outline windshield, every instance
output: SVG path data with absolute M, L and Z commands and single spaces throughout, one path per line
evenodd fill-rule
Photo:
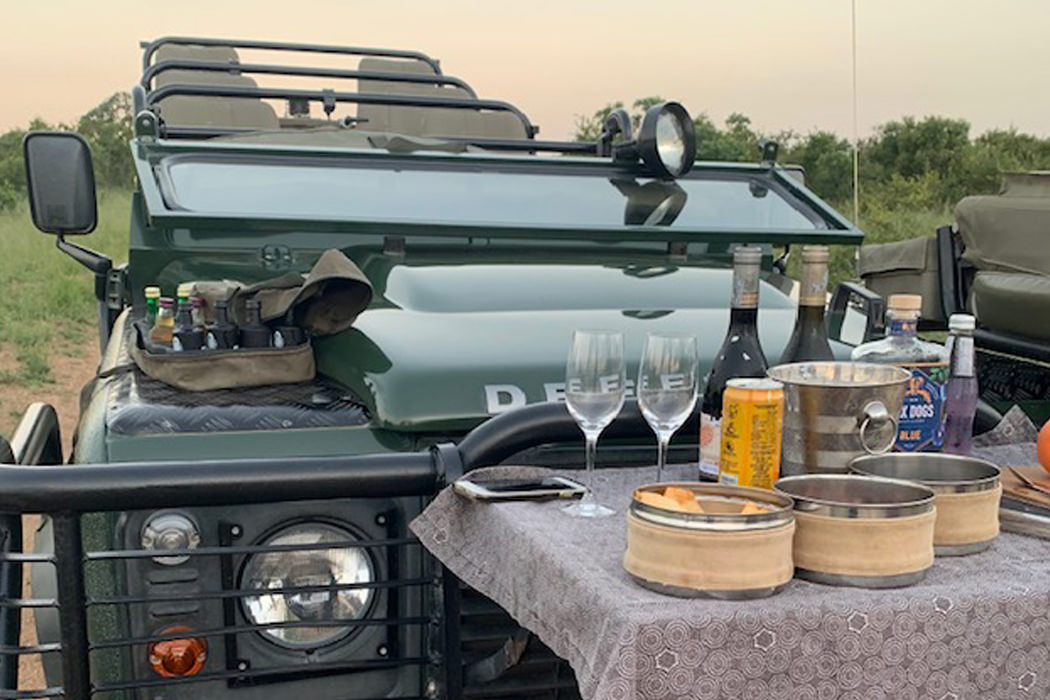
M 673 183 L 566 165 L 498 169 L 458 164 L 446 168 L 417 163 L 404 167 L 310 161 L 228 157 L 221 159 L 186 156 L 163 158 L 157 171 L 168 208 L 202 214 L 243 214 L 267 216 L 528 227 L 606 228 L 627 225 L 657 225 L 677 228 L 786 229 L 811 230 L 826 228 L 820 218 L 770 179 L 756 174 L 724 172 L 700 173 Z

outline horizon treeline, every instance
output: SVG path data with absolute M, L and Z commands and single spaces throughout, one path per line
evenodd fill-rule
M 972 137 L 970 124 L 964 119 L 937 116 L 905 117 L 882 124 L 859 144 L 861 221 L 878 225 L 880 217 L 896 211 L 946 211 L 965 195 L 998 192 L 1003 172 L 1050 169 L 1050 140 L 1013 129 L 993 129 Z M 695 117 L 698 160 L 725 161 L 758 161 L 760 141 L 771 138 L 780 144 L 779 161 L 803 166 L 808 187 L 847 214 L 852 196 L 852 152 L 849 140 L 829 130 L 817 130 L 804 134 L 791 130 L 768 133 L 757 130 L 746 115 L 733 112 L 720 127 L 703 112 Z M 131 100 L 127 92 L 117 92 L 71 124 L 49 124 L 37 119 L 25 129 L 14 129 L 0 135 L 0 210 L 12 208 L 25 197 L 25 181 L 20 144 L 26 131 L 36 129 L 68 129 L 82 134 L 92 146 L 96 179 L 100 188 L 131 189 L 134 185 L 134 169 L 127 145 L 133 133 Z M 578 117 L 575 126 L 576 140 L 596 140 L 606 115 L 623 103 L 612 103 L 586 117 Z M 659 97 L 646 97 L 633 101 L 630 111 L 636 122 L 647 107 L 660 101 Z
M 872 135 L 859 141 L 859 183 L 862 220 L 865 213 L 878 213 L 884 210 L 947 210 L 963 197 L 972 194 L 992 194 L 999 191 L 1003 172 L 1050 169 L 1050 140 L 1012 129 L 993 129 L 972 137 L 968 120 L 931 115 L 919 118 L 908 116 L 878 126 Z M 817 130 L 804 134 L 791 130 L 767 133 L 756 130 L 746 115 L 732 112 L 720 128 L 704 112 L 694 118 L 697 140 L 697 159 L 713 161 L 759 161 L 760 142 L 769 138 L 780 143 L 779 161 L 804 167 L 807 187 L 848 214 L 853 193 L 852 146 L 849 140 L 829 130 Z M 614 109 L 625 106 L 618 101 L 576 121 L 576 140 L 596 140 L 606 117 Z M 662 101 L 658 96 L 635 99 L 629 111 L 636 125 L 647 108 Z

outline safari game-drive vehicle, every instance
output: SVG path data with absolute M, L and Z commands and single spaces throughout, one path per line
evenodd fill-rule
M 135 137 L 129 145 L 139 182 L 132 196 L 128 263 L 121 267 L 69 239 L 96 226 L 90 151 L 75 134 L 36 133 L 24 142 L 34 222 L 95 275 L 103 356 L 96 378 L 85 388 L 73 455 L 62 456 L 54 410 L 38 403 L 26 413 L 0 475 L 0 509 L 4 514 L 1 697 L 256 698 L 565 698 L 577 696 L 572 670 L 486 598 L 465 587 L 417 544 L 407 526 L 439 489 L 466 470 L 503 463 L 577 466 L 583 450 L 579 430 L 559 403 L 567 344 L 574 328 L 601 327 L 624 331 L 628 367 L 636 367 L 646 331 L 697 334 L 706 372 L 728 323 L 732 250 L 743 243 L 763 248 L 759 331 L 768 356 L 778 358 L 796 319 L 785 263 L 792 244 L 859 244 L 863 234 L 806 188 L 798 169 L 777 165 L 775 144 L 755 164 L 695 163 L 692 121 L 675 102 L 651 108 L 636 131 L 624 111 L 612 113 L 597 143 L 543 141 L 524 113 L 508 103 L 479 98 L 465 81 L 443 74 L 436 59 L 410 51 L 168 37 L 144 45 L 143 78 L 133 89 Z M 353 261 L 374 293 L 351 327 L 311 339 L 316 378 L 254 387 L 180 391 L 148 376 L 130 359 L 149 284 L 171 291 L 181 282 L 235 280 L 245 285 L 307 272 L 331 249 Z M 652 433 L 630 404 L 603 436 L 602 463 L 652 464 Z M 28 653 L 42 656 L 50 690 L 17 692 L 17 658 Z M 695 416 L 680 432 L 671 460 L 696 462 L 698 426 Z M 34 553 L 19 552 L 21 513 L 44 514 Z M 34 608 L 37 644 L 19 648 L 19 612 Z M 290 64 L 239 62 L 238 48 L 296 57 Z M 355 66 L 311 68 L 300 59 L 318 55 Z M 32 566 L 32 598 L 18 596 L 24 565 Z M 324 88 L 283 87 L 288 78 L 326 82 Z M 330 88 L 357 80 L 358 92 Z

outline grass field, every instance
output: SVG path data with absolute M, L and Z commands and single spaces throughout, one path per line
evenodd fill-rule
M 39 232 L 32 225 L 27 205 L 0 215 L 0 240 L 4 246 L 0 259 L 0 351 L 17 360 L 14 367 L 7 366 L 0 370 L 0 384 L 11 383 L 34 385 L 53 381 L 51 363 L 55 354 L 80 352 L 84 343 L 92 342 L 95 333 L 96 310 L 93 274 L 56 249 L 54 237 Z M 101 192 L 99 200 L 99 226 L 90 236 L 69 237 L 74 241 L 108 255 L 118 264 L 126 259 L 129 201 L 126 192 Z
M 70 449 L 72 429 L 77 419 L 79 389 L 92 375 L 98 360 L 96 311 L 93 274 L 56 249 L 53 237 L 39 232 L 32 225 L 27 207 L 23 205 L 0 214 L 0 243 L 4 247 L 0 259 L 0 435 L 10 437 L 27 405 L 34 401 L 45 401 L 59 411 L 66 454 Z M 118 264 L 126 259 L 129 201 L 127 192 L 100 192 L 98 229 L 91 235 L 73 238 L 83 245 L 105 253 Z

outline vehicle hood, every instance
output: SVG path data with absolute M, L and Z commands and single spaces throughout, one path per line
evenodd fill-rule
M 564 377 L 566 355 L 574 329 L 610 329 L 624 332 L 628 377 L 634 377 L 647 332 L 692 333 L 699 338 L 703 373 L 708 371 L 728 327 L 731 269 L 687 266 L 640 267 L 631 265 L 537 264 L 417 265 L 393 264 L 377 287 L 377 299 L 347 332 L 317 340 L 318 370 L 349 387 L 369 406 L 375 426 L 400 431 L 456 431 L 468 429 L 489 416 L 525 404 L 557 399 Z M 765 281 L 761 289 L 760 337 L 767 356 L 775 364 L 794 324 L 795 305 L 780 289 Z

